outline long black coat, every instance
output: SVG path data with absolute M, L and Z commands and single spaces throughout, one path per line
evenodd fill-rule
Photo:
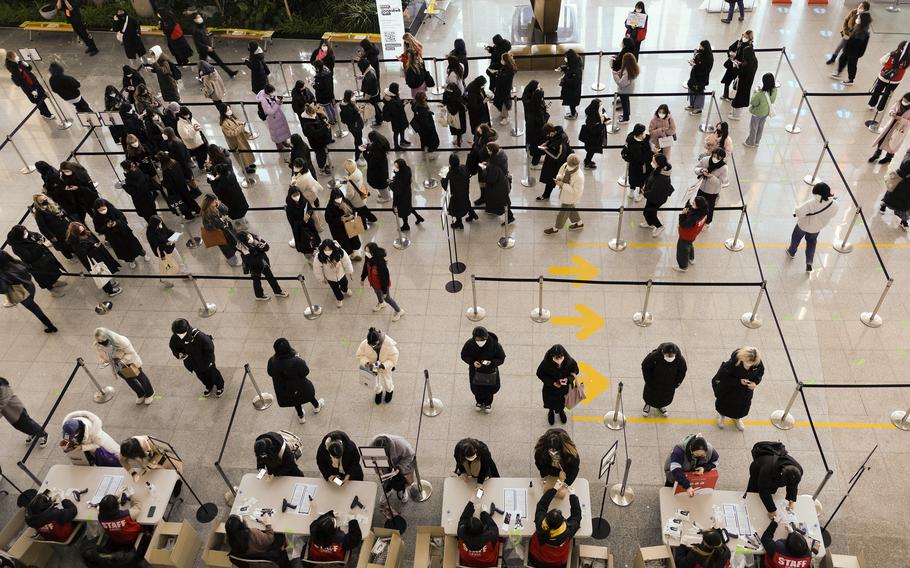
M 468 125 L 466 115 L 466 108 L 463 97 L 459 92 L 447 90 L 443 92 L 442 101 L 445 106 L 447 111 L 450 115 L 458 117 L 458 129 L 451 123 L 449 127 L 451 135 L 457 136 L 462 135 L 466 132 Z
M 742 64 L 739 68 L 738 79 L 736 94 L 731 104 L 732 108 L 743 108 L 749 106 L 752 93 L 752 88 L 758 68 L 758 64 L 754 54 L 751 45 L 743 49 L 744 60 Z
M 713 54 L 709 51 L 699 51 L 694 57 L 694 61 L 690 70 L 690 74 L 687 85 L 690 90 L 697 93 L 703 92 L 710 81 L 710 75 L 714 62 Z
M 550 116 L 543 101 L 535 101 L 523 99 L 523 103 L 526 143 L 529 146 L 536 147 L 540 145 L 544 142 L 544 135 L 543 130 Z
M 737 67 L 733 65 L 733 60 L 742 61 L 742 51 L 746 45 L 751 45 L 751 42 L 743 42 L 740 38 L 732 43 L 728 48 L 728 54 L 732 52 L 733 56 L 732 59 L 728 57 L 728 58 L 724 63 L 725 72 L 721 80 L 721 83 L 726 84 L 731 83 L 738 75 L 739 71 Z
M 450 168 L 448 174 L 441 179 L 442 187 L 450 192 L 448 210 L 448 214 L 453 217 L 460 218 L 468 214 L 471 209 L 471 205 L 469 192 L 470 180 L 470 175 L 465 165 L 460 165 L 456 168 Z
M 549 453 L 549 449 L 545 447 L 535 450 L 534 458 L 535 464 L 541 477 L 558 477 L 561 471 L 565 473 L 565 483 L 571 485 L 577 477 L 580 467 L 580 459 L 566 454 L 560 455 L 560 467 L 553 466 L 553 461 Z
M 124 173 L 123 189 L 130 197 L 138 215 L 147 220 L 151 216 L 156 214 L 156 191 L 151 179 L 145 173 L 138 169 L 134 171 L 128 171 Z
M 275 355 L 268 360 L 267 371 L 272 380 L 276 398 L 280 407 L 290 407 L 296 405 L 301 405 L 314 399 L 315 395 L 315 388 L 312 382 L 308 379 L 309 369 L 305 361 L 295 354 L 290 357 Z
M 104 263 L 112 274 L 117 273 L 121 266 L 93 234 L 89 233 L 83 238 L 74 236 L 66 242 L 79 259 L 86 271 L 91 270 L 90 259 L 96 263 Z
M 483 171 L 483 175 L 486 185 L 484 195 L 486 200 L 485 205 L 485 211 L 496 214 L 503 214 L 506 206 L 511 204 L 509 195 L 511 188 L 511 179 L 509 175 L 507 156 L 504 151 L 500 151 L 489 159 L 487 163 L 487 168 Z
M 402 132 L 406 130 L 409 124 L 404 107 L 404 103 L 399 96 L 394 96 L 386 99 L 383 106 L 382 115 L 383 120 L 390 122 L 393 132 Z
M 599 109 L 588 107 L 585 111 L 585 121 L 580 130 L 578 138 L 584 144 L 584 148 L 587 153 L 602 154 L 603 150 L 604 140 L 606 136 L 606 129 L 600 116 Z
M 227 171 L 211 182 L 211 188 L 216 197 L 228 208 L 229 216 L 233 221 L 244 217 L 249 209 L 249 205 L 236 177 L 232 171 Z
M 555 136 L 549 137 L 546 140 L 547 149 L 545 154 L 544 161 L 539 178 L 541 183 L 548 184 L 555 183 L 555 178 L 559 170 L 566 161 L 569 154 L 574 152 L 570 146 L 568 138 L 564 131 L 558 130 Z
M 466 89 L 464 95 L 471 131 L 476 131 L 477 127 L 483 124 L 490 124 L 491 122 L 488 103 L 486 99 L 488 95 L 484 89 L 474 89 L 469 85 Z
M 319 235 L 315 222 L 315 218 L 311 215 L 308 221 L 304 219 L 309 207 L 304 197 L 299 202 L 295 202 L 291 199 L 287 199 L 285 209 L 287 219 L 290 226 L 295 243 L 295 250 L 301 253 L 308 254 L 313 254 L 321 241 Z
M 98 193 L 90 179 L 74 173 L 70 176 L 61 175 L 63 181 L 65 194 L 71 196 L 72 201 L 79 212 L 83 214 L 90 214 L 94 203 L 99 197 Z
M 642 188 L 649 176 L 652 170 L 651 162 L 653 154 L 650 145 L 650 135 L 645 134 L 644 140 L 640 141 L 636 140 L 632 133 L 629 133 L 626 139 L 623 154 L 628 164 L 629 187 Z
M 503 364 L 506 357 L 504 350 L 498 340 L 498 336 L 490 331 L 487 341 L 483 347 L 478 346 L 473 337 L 466 341 L 461 351 L 460 358 L 468 365 L 469 373 L 469 384 L 472 392 L 476 395 L 488 395 L 497 393 L 501 386 L 498 372 L 495 385 L 474 385 L 474 376 L 477 371 L 484 373 L 493 373 Z M 483 361 L 490 361 L 489 365 L 482 365 L 478 368 L 474 368 L 474 363 Z
M 410 124 L 420 138 L 421 148 L 427 151 L 434 151 L 439 148 L 440 142 L 434 118 L 434 113 L 427 107 L 419 107 L 411 106 L 414 114 Z
M 549 410 L 558 411 L 563 411 L 565 407 L 565 399 L 570 387 L 575 383 L 575 378 L 579 373 L 579 369 L 575 360 L 567 355 L 561 365 L 557 366 L 551 358 L 545 356 L 537 369 L 537 376 L 543 384 L 542 391 L 543 406 Z M 566 382 L 558 387 L 554 386 L 554 382 Z
M 144 248 L 132 231 L 123 213 L 109 202 L 107 204 L 108 212 L 103 215 L 93 211 L 92 219 L 95 232 L 104 236 L 118 258 L 126 262 L 133 262 L 137 257 L 145 255 Z
M 324 217 L 329 229 L 333 240 L 337 241 L 345 251 L 349 254 L 361 248 L 361 242 L 359 236 L 349 237 L 346 232 L 343 219 L 344 213 L 341 207 L 330 200 L 327 205 L 324 212 Z M 348 199 L 343 197 L 343 202 L 352 211 L 354 211 L 354 207 Z
M 191 372 L 198 372 L 215 366 L 216 361 L 213 340 L 211 336 L 198 329 L 192 328 L 182 339 L 173 333 L 169 341 L 169 347 L 175 358 L 184 353 L 187 357 L 182 359 L 184 367 Z
M 804 469 L 790 454 L 776 455 L 766 453 L 755 458 L 750 465 L 747 492 L 758 492 L 767 511 L 772 512 L 776 510 L 772 495 L 781 487 L 786 487 L 786 494 L 785 498 L 789 501 L 797 501 L 799 481 L 788 486 L 781 476 L 781 469 L 785 466 L 794 466 L 800 470 L 800 481 Z M 767 445 L 767 442 L 759 442 L 755 446 Z
M 342 440 L 343 445 L 343 452 L 341 458 L 341 465 L 344 470 L 345 474 L 350 476 L 350 480 L 357 481 L 361 481 L 365 478 L 360 462 L 360 454 L 356 445 L 346 433 L 339 431 L 332 431 L 325 436 L 317 449 L 316 458 L 318 468 L 324 479 L 328 480 L 331 475 L 340 476 L 340 471 L 336 468 L 332 466 L 332 459 L 326 447 L 326 440 L 330 438 Z
M 412 170 L 408 168 L 397 172 L 391 182 L 391 188 L 393 196 L 392 202 L 392 206 L 396 208 L 399 217 L 403 218 L 408 216 L 413 211 L 412 198 L 412 191 L 413 175 Z
M 254 95 L 263 90 L 269 81 L 270 70 L 265 62 L 265 57 L 264 53 L 253 53 L 249 58 L 245 64 L 250 69 L 251 81 L 251 89 Z
M 141 36 L 141 29 L 138 21 L 128 16 L 121 20 L 116 20 L 111 31 L 120 32 L 122 35 L 122 44 L 127 58 L 132 59 L 142 57 L 146 52 Z
M 897 212 L 901 212 L 910 210 L 910 177 L 900 181 L 892 191 L 885 193 L 882 202 L 889 208 Z
M 367 145 L 364 155 L 367 162 L 366 180 L 370 187 L 379 190 L 388 188 L 390 175 L 387 152 L 377 147 L 372 143 Z
M 736 352 L 734 352 L 729 360 L 721 364 L 716 374 L 712 380 L 712 384 L 716 398 L 715 405 L 716 411 L 723 416 L 733 419 L 739 419 L 748 415 L 754 391 L 749 389 L 741 383 L 741 379 L 747 379 L 756 384 L 761 382 L 765 370 L 762 362 L 747 370 L 741 365 L 737 365 Z
M 325 67 L 322 72 L 315 75 L 313 81 L 313 89 L 316 101 L 321 104 L 330 104 L 335 100 L 333 79 L 332 72 Z
M 55 214 L 49 211 L 36 208 L 33 208 L 33 213 L 38 229 L 45 238 L 52 242 L 55 249 L 64 254 L 69 258 L 72 253 L 72 250 L 66 240 L 66 234 L 69 224 L 74 220 L 62 210 Z
M 644 382 L 643 397 L 644 402 L 652 407 L 659 408 L 665 407 L 672 403 L 676 389 L 681 385 L 686 375 L 687 369 L 686 361 L 681 354 L 677 354 L 675 360 L 668 364 L 659 348 L 650 352 L 643 360 L 641 365 Z
M 563 76 L 560 81 L 560 96 L 563 105 L 573 107 L 579 105 L 581 100 L 582 82 L 582 69 L 580 63 L 576 66 L 569 66 L 567 65 L 563 67 Z
M 10 239 L 10 245 L 14 254 L 21 260 L 37 283 L 41 288 L 48 289 L 60 278 L 60 274 L 64 269 L 56 258 L 42 242 L 43 238 L 39 233 L 29 231 L 28 236 L 24 238 L 17 237 Z

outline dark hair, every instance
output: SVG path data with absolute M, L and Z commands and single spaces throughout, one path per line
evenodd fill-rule
M 458 38 L 454 40 L 452 52 L 458 55 L 467 55 L 465 42 L 463 38 Z
M 832 192 L 830 187 L 827 183 L 821 182 L 814 185 L 812 190 L 812 194 L 820 196 L 822 201 L 827 201 L 832 196 Z
M 544 530 L 548 532 L 556 529 L 562 526 L 565 521 L 565 519 L 560 509 L 552 509 L 545 515 L 544 524 L 548 527 Z
M 665 154 L 661 153 L 656 153 L 653 158 L 657 165 L 655 172 L 660 172 L 668 168 L 669 164 L 668 160 Z
M 765 73 L 762 77 L 762 85 L 761 90 L 769 94 L 774 90 L 776 86 L 774 74 L 770 73 Z
M 546 353 L 546 357 L 549 359 L 552 359 L 558 356 L 561 356 L 565 358 L 569 358 L 568 354 L 565 348 L 560 344 L 555 344 L 549 348 Z
M 330 456 L 337 458 L 339 458 L 343 455 L 344 447 L 343 441 L 339 439 L 332 439 L 327 446 L 327 450 Z
M 696 208 L 700 210 L 707 209 L 708 203 L 706 199 L 702 195 L 697 195 L 693 201 Z
M 910 92 L 905 92 L 902 97 L 902 99 L 909 100 L 910 100 Z
M 787 536 L 786 543 L 786 548 L 792 553 L 798 555 L 805 555 L 809 553 L 809 546 L 804 536 L 798 532 L 792 532 Z
M 273 344 L 273 349 L 276 355 L 283 356 L 292 356 L 296 354 L 296 352 L 291 346 L 288 340 L 282 337 L 275 340 Z
M 473 329 L 472 334 L 473 338 L 487 339 L 489 337 L 489 333 L 487 329 L 482 326 L 478 326 Z
M 659 349 L 660 353 L 665 354 L 679 354 L 679 350 L 677 345 L 671 342 L 667 342 L 660 344 Z
M 143 449 L 139 441 L 134 436 L 123 441 L 120 446 L 120 452 L 121 456 L 130 459 L 140 459 L 146 457 L 146 453 Z
M 28 513 L 32 515 L 38 515 L 49 509 L 53 506 L 53 502 L 47 494 L 48 493 L 41 493 L 36 495 L 28 505 Z
M 718 122 L 718 126 L 715 130 L 715 132 L 718 137 L 718 146 L 722 148 L 725 144 L 726 140 L 729 136 L 729 124 L 725 121 Z
M 331 544 L 334 538 L 337 529 L 336 528 L 333 516 L 329 515 L 323 515 L 312 522 L 310 526 L 310 540 L 318 546 L 323 546 Z
M 120 506 L 119 501 L 117 497 L 109 494 L 103 497 L 99 503 L 98 506 L 99 513 L 112 513 L 118 511 Z
M 465 457 L 472 455 L 477 455 L 479 452 L 479 446 L 474 438 L 463 438 L 456 444 L 455 449 L 456 454 Z
M 660 104 L 655 111 L 654 116 L 658 116 L 658 115 L 661 111 L 665 111 L 668 115 L 669 117 L 670 113 L 670 112 L 669 108 L 667 104 Z
M 905 67 L 910 66 L 910 50 L 906 50 L 907 42 L 906 40 L 900 42 L 895 50 L 891 52 L 890 56 L 896 60 L 894 65 L 897 67 Z
M 336 246 L 335 242 L 331 239 L 325 239 L 319 244 L 317 256 L 320 262 L 325 263 L 330 261 L 336 262 L 340 261 L 343 256 L 343 251 L 340 246 Z M 325 255 L 324 249 L 329 247 L 332 251 L 330 255 Z
M 699 44 L 700 47 L 707 53 L 712 53 L 712 47 L 709 41 L 707 40 L 702 40 Z
M 484 525 L 480 519 L 476 517 L 471 517 L 468 522 L 465 528 L 467 533 L 471 535 L 477 536 L 482 534 Z
M 248 550 L 250 542 L 250 529 L 245 525 L 240 517 L 236 515 L 231 515 L 225 523 L 225 533 L 232 552 L 239 553 L 244 553 Z
M 867 11 L 863 11 L 859 16 L 860 21 L 858 25 L 862 30 L 867 30 L 871 24 L 872 20 L 871 14 Z
M 344 91 L 343 97 L 343 101 L 346 103 L 350 104 L 354 95 L 353 91 L 349 89 L 348 89 Z
M 799 468 L 794 465 L 786 465 L 781 468 L 780 474 L 781 478 L 787 485 L 791 485 L 797 483 L 801 480 L 802 474 Z
M 337 187 L 330 191 L 330 199 L 334 204 L 334 200 L 340 198 L 344 200 L 346 199 L 344 193 Z
M 460 159 L 457 154 L 453 152 L 453 153 L 450 154 L 449 159 L 449 164 L 450 170 L 456 168 L 460 166 Z
M 385 265 L 386 263 L 387 251 L 375 242 L 372 241 L 367 243 L 364 247 L 364 251 L 369 251 L 371 255 L 371 259 L 370 259 L 373 263 L 377 263 L 381 265 Z
M 637 123 L 632 129 L 631 133 L 633 136 L 637 136 L 642 134 L 645 133 L 646 129 L 647 129 L 645 125 L 640 123 Z
M 357 66 L 359 70 L 363 73 L 365 73 L 371 66 L 368 60 L 366 59 L 361 59 L 357 61 Z
M 645 10 L 645 6 L 643 1 L 639 1 L 635 3 L 634 9 L 639 9 L 639 7 L 642 11 L 642 13 L 646 13 Z
M 726 157 L 726 152 L 723 148 L 717 147 L 712 153 L 712 155 L 716 155 L 721 159 L 719 160 L 724 160 Z
M 172 324 L 171 329 L 172 333 L 186 333 L 190 330 L 190 326 L 187 320 L 182 318 L 175 320 Z
M 718 548 L 724 544 L 723 536 L 719 530 L 711 529 L 703 532 L 703 543 L 712 549 Z
M 700 450 L 707 452 L 708 448 L 708 444 L 704 437 L 700 435 L 696 435 L 688 441 L 686 447 L 687 453 L 690 454 L 695 451 Z

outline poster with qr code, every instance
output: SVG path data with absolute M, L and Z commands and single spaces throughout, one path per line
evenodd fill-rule
M 402 39 L 405 32 L 402 4 L 400 0 L 376 0 L 377 11 L 379 23 L 382 48 L 382 58 L 395 58 L 399 56 L 402 50 Z

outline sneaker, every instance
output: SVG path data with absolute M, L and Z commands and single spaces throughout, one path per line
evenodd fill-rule
M 696 264 L 696 260 L 694 259 L 689 259 L 689 265 L 694 265 Z
M 724 18 L 720 20 L 722 21 L 721 22 L 725 24 L 728 24 L 732 21 L 729 19 Z
M 655 238 L 659 236 L 664 231 L 664 227 L 660 226 L 653 229 L 652 234 L 652 238 Z
M 483 410 L 486 414 L 488 414 L 492 412 L 492 408 L 491 405 L 484 405 Z
M 207 389 L 202 393 L 202 397 L 205 398 L 209 398 L 211 395 L 213 391 L 213 389 Z
M 852 86 L 854 85 L 854 81 L 849 79 L 842 81 L 842 83 L 845 86 Z
M 899 227 L 902 231 L 907 232 L 908 230 L 908 225 L 906 222 L 902 221 L 899 225 Z
M 405 316 L 405 312 L 402 308 L 391 317 L 392 321 L 395 322 L 399 321 L 404 314 Z
M 292 239 L 288 241 L 288 246 L 292 248 L 294 248 L 296 247 L 296 243 L 295 239 L 292 238 Z
M 542 163 L 538 163 L 538 164 L 531 163 L 529 167 L 533 170 L 541 170 L 543 166 Z
M 275 292 L 275 296 L 281 298 L 285 298 L 289 297 L 289 293 L 285 291 Z
M 665 407 L 660 407 L 659 410 L 660 413 L 664 418 L 668 417 L 669 413 L 667 408 Z
M 584 165 L 584 169 L 592 170 L 597 168 L 596 164 L 594 163 L 585 163 Z
M 646 418 L 650 416 L 651 409 L 651 405 L 645 404 L 642 409 L 642 416 Z
M 887 164 L 891 162 L 892 160 L 894 155 L 889 153 L 890 154 L 886 154 L 886 156 L 878 161 L 879 164 Z
M 633 199 L 634 202 L 641 202 L 643 199 L 643 194 L 642 194 L 640 189 L 636 189 Z
M 638 226 L 640 227 L 638 228 L 648 228 L 653 229 L 653 228 L 649 223 L 645 222 L 640 222 Z
M 138 405 L 142 405 L 145 403 L 146 397 L 138 397 L 136 400 L 135 404 L 138 406 Z
M 33 439 L 33 437 L 28 435 L 25 441 L 25 445 L 28 446 L 30 445 Z M 479 404 L 478 405 L 479 407 Z
M 880 205 L 878 212 L 880 215 L 884 215 L 886 211 L 886 206 L 883 201 Z
M 744 422 L 740 419 L 736 419 L 734 422 L 736 428 L 740 431 L 744 431 L 745 427 Z
M 795 252 L 791 253 L 789 249 L 785 249 L 785 251 L 787 255 L 790 259 L 795 259 Z
M 224 392 L 224 388 L 218 388 L 220 389 L 216 389 L 214 394 L 216 398 L 220 398 L 223 396 Z
M 56 115 L 52 114 L 48 116 L 43 116 L 44 119 L 50 121 L 56 119 Z
M 807 273 L 811 273 L 813 269 L 812 264 L 807 263 L 806 266 L 806 271 Z
M 559 229 L 553 227 L 543 230 L 544 234 L 551 235 L 555 234 L 559 232 Z
M 119 287 L 115 287 L 111 293 L 109 293 L 109 297 L 114 297 L 118 295 L 124 291 Z
M 827 65 L 831 65 L 835 63 L 836 61 L 836 57 L 832 55 L 832 56 L 827 59 L 825 63 Z
M 298 417 L 298 423 L 301 424 L 305 424 L 306 422 L 306 413 L 304 409 L 301 414 Z
M 399 490 L 401 491 L 397 491 L 397 496 L 402 503 L 406 503 L 409 501 L 409 497 L 408 492 L 407 490 Z
M 537 201 L 545 201 L 549 199 L 549 198 L 542 195 L 535 197 L 536 202 Z
M 579 222 L 577 223 L 573 223 L 569 225 L 568 229 L 571 230 L 580 230 L 584 228 L 584 224 L 583 222 Z
M 325 402 L 324 398 L 320 398 L 317 400 L 318 406 L 314 409 L 314 413 L 318 414 L 319 413 L 320 413 L 323 408 L 325 404 Z
M 692 116 L 697 116 L 703 113 L 703 110 L 701 109 L 695 109 L 693 110 L 692 110 L 688 113 Z
M 48 435 L 46 432 L 41 438 L 39 442 L 40 447 L 46 447 L 46 446 L 48 442 Z
M 353 295 L 353 291 L 349 289 L 343 292 L 345 297 L 350 297 Z
M 675 271 L 683 273 L 685 273 L 689 270 L 686 268 L 682 268 L 677 265 L 673 265 L 671 268 Z
M 718 414 L 717 417 L 717 424 L 718 428 L 723 429 L 724 429 L 725 425 L 725 417 L 722 415 Z
M 146 254 L 143 258 L 144 261 L 146 262 L 150 262 L 151 260 L 151 259 L 150 255 Z
M 688 105 L 684 107 L 684 110 L 690 111 L 695 109 L 696 108 L 692 105 Z
M 476 403 L 475 404 L 475 410 L 479 412 L 483 410 L 484 406 L 484 405 L 478 402 Z
M 881 155 L 881 151 L 880 150 L 876 150 L 868 159 L 868 163 L 873 163 L 877 160 L 878 160 Z
M 153 401 L 153 396 L 150 396 L 145 398 L 144 403 L 145 406 L 151 405 Z
M 616 122 L 619 124 L 628 124 L 630 121 L 630 119 L 628 118 L 622 117 Z
M 270 296 L 266 295 L 262 295 L 264 296 L 255 296 L 255 300 L 260 301 L 266 301 L 270 300 Z
M 385 308 L 388 305 L 384 302 L 380 302 L 372 308 L 372 312 L 377 312 Z
M 337 308 L 341 308 L 343 305 L 343 300 L 337 300 L 336 302 L 336 306 Z

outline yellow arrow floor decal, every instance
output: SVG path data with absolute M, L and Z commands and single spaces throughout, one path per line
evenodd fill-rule
M 578 361 L 580 374 L 577 379 L 585 384 L 586 398 L 581 404 L 588 404 L 600 396 L 609 387 L 609 379 L 597 371 L 594 367 L 587 363 Z
M 595 278 L 599 275 L 599 269 L 594 265 L 581 256 L 574 255 L 570 258 L 574 266 L 552 266 L 548 268 L 550 274 L 558 276 L 572 276 L 582 280 L 591 280 Z M 571 285 L 574 287 L 580 287 L 584 284 L 577 283 Z
M 553 316 L 550 321 L 553 325 L 562 326 L 581 327 L 576 334 L 576 338 L 583 341 L 587 339 L 601 328 L 602 328 L 606 320 L 587 306 L 583 304 L 576 304 L 575 307 L 580 316 L 576 317 L 560 316 Z

